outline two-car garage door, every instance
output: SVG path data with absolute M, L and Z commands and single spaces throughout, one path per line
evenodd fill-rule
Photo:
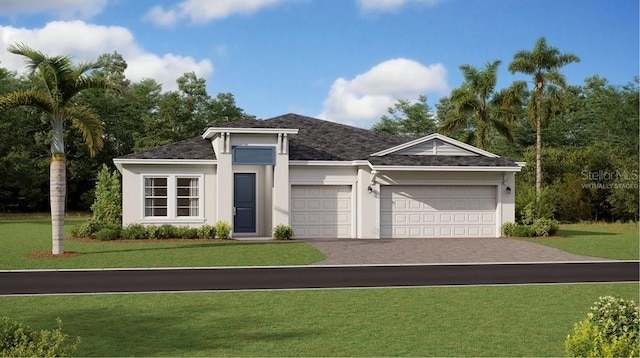
M 380 201 L 380 237 L 387 238 L 430 237 L 496 237 L 496 228 L 497 186 L 422 185 L 408 186 L 382 186 Z M 352 228 L 352 219 L 354 214 L 351 185 L 293 185 L 291 189 L 291 222 L 296 238 L 346 238 L 355 237 Z
M 496 186 L 383 186 L 381 192 L 381 210 L 380 215 L 381 227 L 381 237 L 403 238 L 410 237 L 496 237 Z

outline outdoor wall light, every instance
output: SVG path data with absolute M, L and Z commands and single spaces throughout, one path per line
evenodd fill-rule
M 507 194 L 511 194 L 511 190 L 510 186 L 507 186 L 506 188 L 506 192 Z
M 373 188 L 369 185 L 367 188 L 368 193 L 371 194 L 373 192 Z

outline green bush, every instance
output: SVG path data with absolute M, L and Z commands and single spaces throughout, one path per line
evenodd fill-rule
M 215 226 L 216 234 L 218 238 L 223 239 L 227 239 L 231 238 L 232 228 L 232 227 L 228 222 L 224 221 L 218 221 Z
M 173 225 L 168 224 L 164 224 L 159 227 L 159 231 L 160 239 L 170 238 L 174 238 L 176 229 Z
M 543 218 L 535 219 L 531 226 L 533 236 L 544 237 L 548 236 L 553 235 L 558 232 L 559 226 L 556 220 Z
M 517 223 L 509 222 L 505 222 L 502 226 L 501 230 L 502 234 L 502 236 L 507 237 L 513 237 L 515 228 L 518 224 Z
M 637 357 L 640 353 L 640 339 L 639 335 L 640 325 L 639 317 L 640 309 L 632 300 L 626 300 L 610 296 L 605 296 L 600 298 L 590 310 L 586 319 L 575 324 L 573 334 L 568 335 L 565 341 L 565 353 L 570 357 Z
M 126 239 L 133 240 L 148 239 L 148 234 L 147 229 L 144 225 L 140 224 L 131 224 L 121 229 L 121 238 Z
M 194 239 L 198 237 L 198 230 L 197 228 L 193 228 L 186 226 L 177 226 L 179 227 L 174 227 L 173 232 L 173 237 L 177 238 L 188 239 Z
M 110 170 L 104 163 L 98 175 L 95 191 L 95 200 L 91 207 L 92 215 L 92 219 L 105 225 L 110 224 L 121 224 L 122 210 L 122 205 L 120 183 L 118 172 Z
M 147 231 L 147 235 L 149 239 L 161 239 L 162 237 L 160 236 L 161 232 L 160 230 L 160 226 L 154 225 L 149 225 L 146 227 Z
M 107 225 L 106 225 L 97 232 L 95 234 L 95 239 L 106 241 L 108 240 L 112 240 L 119 239 L 120 237 L 121 231 L 121 227 L 117 225 L 111 224 Z
M 294 236 L 294 232 L 292 227 L 287 225 L 280 224 L 278 225 L 277 225 L 273 228 L 272 237 L 279 240 L 286 240 L 290 239 Z
M 84 238 L 95 238 L 95 234 L 102 228 L 101 224 L 92 218 L 89 219 L 89 220 L 79 225 L 74 226 L 71 230 L 71 234 L 73 237 Z
M 28 327 L 20 323 L 12 321 L 7 317 L 2 317 L 0 320 L 0 356 L 5 357 L 61 357 L 70 355 L 77 349 L 81 341 L 81 337 L 77 337 L 74 342 L 68 342 L 70 336 L 62 332 L 62 324 L 60 319 L 57 319 L 58 328 L 51 331 L 47 330 L 35 331 Z
M 216 229 L 215 227 L 210 225 L 205 224 L 203 225 L 197 229 L 198 231 L 197 237 L 201 239 L 214 239 L 216 236 Z

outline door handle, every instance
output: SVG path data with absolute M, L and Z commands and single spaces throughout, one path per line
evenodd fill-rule
M 236 216 L 236 208 L 234 205 L 233 210 L 233 216 Z

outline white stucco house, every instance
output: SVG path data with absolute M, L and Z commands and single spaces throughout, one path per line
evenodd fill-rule
M 523 165 L 436 133 L 416 139 L 385 135 L 367 130 L 294 114 L 288 114 L 265 120 L 240 120 L 221 127 L 208 128 L 201 136 L 113 159 L 122 176 L 123 226 L 133 223 L 201 226 L 223 220 L 233 224 L 233 236 L 270 236 L 273 227 L 278 224 L 292 225 L 296 238 L 396 238 L 419 237 L 499 237 L 502 223 L 514 220 L 515 175 Z

